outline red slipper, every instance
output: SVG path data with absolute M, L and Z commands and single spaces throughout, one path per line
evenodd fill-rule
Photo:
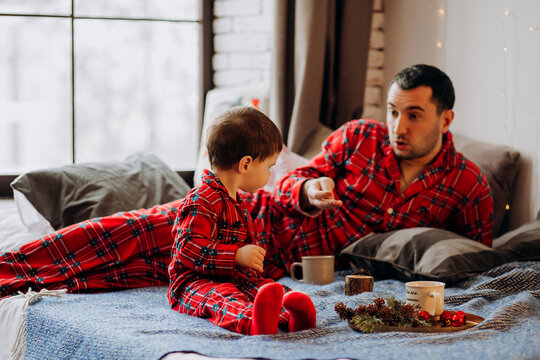
M 317 327 L 316 326 L 316 309 L 308 295 L 298 291 L 292 291 L 285 294 L 283 298 L 283 306 L 290 312 L 289 329 L 290 332 L 294 332 Z
M 283 297 L 284 291 L 282 285 L 275 283 L 271 283 L 262 286 L 258 291 L 253 303 L 253 310 L 250 331 L 250 335 L 275 334 L 278 332 L 279 315 L 281 311 Z

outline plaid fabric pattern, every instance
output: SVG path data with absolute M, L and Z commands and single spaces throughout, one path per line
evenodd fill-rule
M 220 232 L 224 239 L 222 246 L 236 246 L 229 243 L 246 241 L 247 237 L 267 250 L 264 275 L 276 279 L 287 275 L 291 264 L 303 255 L 338 254 L 340 250 L 362 236 L 374 232 L 383 232 L 412 227 L 436 227 L 453 231 L 489 246 L 492 240 L 493 203 L 487 181 L 476 166 L 455 151 L 450 132 L 443 137 L 443 149 L 432 164 L 409 187 L 403 194 L 399 194 L 399 166 L 388 140 L 388 131 L 384 125 L 368 120 L 353 120 L 334 132 L 323 145 L 322 152 L 307 165 L 292 172 L 277 184 L 274 196 L 261 190 L 255 194 L 242 193 L 242 206 L 248 210 L 253 220 L 253 229 L 238 212 L 235 216 L 242 219 L 238 229 L 230 226 Z M 171 246 L 175 238 L 173 253 L 177 250 L 178 231 L 171 233 L 179 207 L 183 203 L 181 199 L 167 204 L 90 220 L 64 228 L 13 251 L 0 255 L 0 298 L 31 287 L 36 290 L 67 288 L 70 292 L 137 287 L 168 284 L 167 266 L 171 259 Z M 317 217 L 305 216 L 298 207 L 299 191 L 304 180 L 321 176 L 330 176 L 336 181 L 336 195 L 345 203 L 342 207 L 321 212 Z M 192 264 L 209 276 L 225 276 L 239 283 L 239 279 L 249 279 L 246 284 L 258 276 L 247 271 L 234 272 L 231 267 L 233 255 L 222 253 L 215 255 L 214 249 L 206 246 L 207 256 L 199 259 L 174 259 Z M 190 251 L 198 252 L 193 246 Z
M 25 292 L 30 286 L 33 290 L 66 288 L 70 292 L 82 292 L 90 290 L 100 290 L 130 288 L 168 284 L 167 267 L 170 261 L 171 231 L 181 200 L 150 208 L 118 213 L 111 216 L 93 219 L 69 226 L 25 245 L 15 251 L 0 254 L 0 297 L 11 295 L 20 290 Z
M 256 232 L 260 234 L 259 243 L 267 249 L 265 275 L 276 278 L 285 275 L 293 261 L 299 261 L 302 255 L 338 254 L 343 248 L 362 236 L 374 232 L 383 232 L 412 227 L 432 227 L 448 229 L 489 246 L 492 241 L 493 202 L 487 180 L 477 167 L 454 149 L 451 132 L 443 136 L 443 148 L 431 165 L 401 194 L 399 193 L 400 181 L 399 165 L 389 141 L 386 125 L 370 120 L 353 120 L 338 129 L 324 142 L 321 153 L 311 160 L 307 166 L 296 169 L 277 184 L 273 195 L 260 191 L 254 195 L 242 194 L 255 221 Z M 324 211 L 313 217 L 309 217 L 299 209 L 299 195 L 304 180 L 326 176 L 335 180 L 337 197 L 343 201 L 343 207 Z
M 172 232 L 175 238 L 171 253 L 172 258 L 169 267 L 170 282 L 168 296 L 171 307 L 175 310 L 195 316 L 206 318 L 217 325 L 242 334 L 248 334 L 252 316 L 252 302 L 259 288 L 273 280 L 264 278 L 252 268 L 235 266 L 236 251 L 241 247 L 254 242 L 255 236 L 252 220 L 242 203 L 230 197 L 226 188 L 212 172 L 204 170 L 201 184 L 190 191 L 178 212 Z M 287 323 L 288 314 L 282 312 L 281 322 Z
M 242 334 L 249 334 L 253 310 L 253 300 L 258 288 L 245 291 L 240 291 L 237 286 L 230 283 L 223 283 L 211 282 L 207 280 L 199 280 L 191 283 L 183 289 L 182 293 L 174 308 L 179 312 L 206 319 L 216 325 L 231 331 Z M 287 310 L 282 307 L 279 320 L 279 326 L 284 329 L 288 329 L 289 314 Z M 264 283 L 272 282 L 272 280 L 268 279 Z M 290 288 L 284 286 L 285 291 Z

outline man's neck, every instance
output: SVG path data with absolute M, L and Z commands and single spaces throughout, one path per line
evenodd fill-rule
M 432 151 L 429 155 L 417 158 L 409 158 L 411 159 L 403 158 L 399 158 L 399 164 L 401 176 L 400 193 L 401 193 L 418 177 L 430 166 L 438 155 L 442 148 L 442 144 Z
M 419 163 L 410 162 L 404 159 L 402 159 L 399 164 L 400 168 L 401 178 L 407 186 L 411 184 L 413 180 L 422 174 L 429 164 Z
M 429 165 L 432 161 L 426 162 L 428 161 L 417 161 L 417 159 L 399 159 L 399 164 L 402 175 L 405 174 L 416 173 L 416 172 L 420 173 L 418 175 L 424 171 Z

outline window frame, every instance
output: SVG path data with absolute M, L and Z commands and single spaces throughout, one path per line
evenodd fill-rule
M 199 33 L 201 41 L 200 52 L 200 58 L 199 79 L 200 83 L 199 129 L 202 129 L 205 103 L 205 98 L 208 91 L 213 88 L 213 77 L 212 58 L 214 54 L 213 39 L 213 16 L 214 0 L 199 0 L 199 21 L 196 21 L 201 25 L 199 28 Z M 75 163 L 75 108 L 74 104 L 75 98 L 75 89 L 74 84 L 75 80 L 74 35 L 74 20 L 79 19 L 125 20 L 142 21 L 157 21 L 152 19 L 138 18 L 98 17 L 74 16 L 73 11 L 71 15 L 52 15 L 30 14 L 8 14 L 0 13 L 0 17 L 8 16 L 23 17 L 67 18 L 71 18 L 71 65 L 72 63 L 71 76 L 72 87 L 71 91 L 72 111 L 72 163 Z M 0 197 L 7 198 L 12 198 L 14 194 L 9 184 L 20 174 L 10 174 L 6 175 L 0 175 Z M 178 171 L 179 175 L 181 176 L 192 186 L 194 171 Z M 70 2 L 73 10 L 74 7 L 74 0 Z M 164 19 L 159 21 L 172 21 Z

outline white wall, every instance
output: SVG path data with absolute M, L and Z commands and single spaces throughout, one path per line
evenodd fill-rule
M 440 20 L 437 11 L 441 6 L 438 0 L 385 0 L 385 32 L 386 36 L 385 59 L 385 94 L 388 84 L 395 74 L 404 68 L 414 64 L 423 63 L 441 66 L 444 60 L 444 48 L 437 48 L 436 44 L 444 34 L 438 34 L 443 33 L 444 27 L 439 24 Z
M 453 132 L 491 143 L 508 145 L 520 151 L 525 162 L 517 183 L 518 195 L 511 205 L 511 225 L 516 226 L 535 218 L 540 208 L 540 1 L 536 0 L 386 0 L 386 43 L 385 84 L 398 70 L 415 63 L 429 63 L 444 69 L 453 80 L 456 90 L 455 120 L 451 128 Z M 445 11 L 441 16 L 439 9 Z

